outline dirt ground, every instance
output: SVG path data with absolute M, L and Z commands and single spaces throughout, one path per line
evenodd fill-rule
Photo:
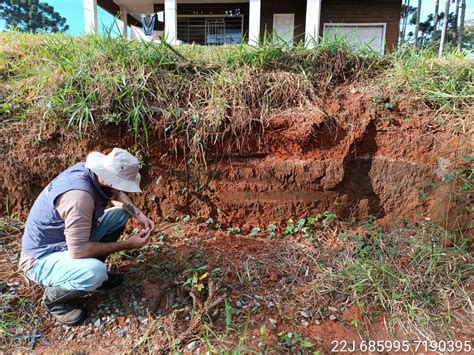
M 385 327 L 392 317 L 373 306 L 370 311 L 335 292 L 328 299 L 311 290 L 319 287 L 318 274 L 323 264 L 337 265 L 342 258 L 345 242 L 334 237 L 333 228 L 343 233 L 344 227 L 333 225 L 326 231 L 318 233 L 318 243 L 295 236 L 272 238 L 234 234 L 204 223 L 198 224 L 191 220 L 177 224 L 165 224 L 169 232 L 158 235 L 145 250 L 128 252 L 108 259 L 109 268 L 125 274 L 126 282 L 114 291 L 92 293 L 85 300 L 89 317 L 84 325 L 73 327 L 61 326 L 45 312 L 40 302 L 41 288 L 34 285 L 16 271 L 14 265 L 17 259 L 19 235 L 14 232 L 8 235 L 4 246 L 8 261 L 2 260 L 2 276 L 7 282 L 2 284 L 2 298 L 10 294 L 13 298 L 11 304 L 17 311 L 18 323 L 12 330 L 21 335 L 41 334 L 34 343 L 34 353 L 59 353 L 96 354 L 134 352 L 168 353 L 176 351 L 182 353 L 195 353 L 236 351 L 246 352 L 306 353 L 318 351 L 322 354 L 331 353 L 336 342 L 389 341 L 409 339 L 414 342 L 419 338 L 400 327 Z M 474 329 L 471 323 L 454 322 L 456 341 L 471 341 Z M 29 340 L 14 338 L 4 350 L 24 352 L 32 344 Z M 448 339 L 441 332 L 438 339 Z M 196 275 L 196 281 L 186 285 Z M 197 288 L 202 283 L 202 291 Z
M 83 160 L 90 150 L 109 151 L 113 146 L 135 147 L 134 153 L 143 159 L 143 193 L 134 198 L 138 206 L 156 220 L 165 231 L 156 235 L 153 242 L 143 251 L 118 253 L 109 260 L 110 268 L 126 274 L 126 283 L 116 290 L 91 294 L 86 301 L 90 316 L 84 325 L 77 327 L 61 326 L 45 313 L 40 303 L 41 288 L 32 284 L 16 270 L 22 228 L 3 227 L 1 296 L 22 319 L 8 330 L 14 333 L 3 350 L 26 352 L 29 340 L 16 337 L 40 333 L 34 344 L 35 353 L 104 353 L 141 352 L 166 353 L 174 351 L 191 353 L 213 351 L 308 352 L 329 353 L 337 340 L 350 341 L 404 339 L 412 334 L 401 326 L 387 330 L 389 315 L 378 309 L 361 311 L 361 305 L 332 293 L 329 301 L 307 291 L 318 286 L 318 265 L 328 264 L 336 266 L 346 243 L 337 237 L 342 233 L 356 234 L 361 223 L 374 216 L 379 226 L 387 230 L 400 223 L 413 224 L 420 220 L 436 222 L 455 234 L 470 235 L 469 223 L 471 216 L 464 206 L 471 196 L 459 192 L 459 182 L 444 178 L 464 164 L 463 156 L 471 154 L 472 147 L 469 138 L 433 124 L 435 115 L 427 107 L 406 103 L 395 106 L 381 105 L 385 98 L 374 100 L 374 95 L 356 87 L 346 87 L 318 110 L 283 114 L 274 117 L 261 135 L 233 155 L 218 155 L 219 147 L 209 148 L 204 166 L 191 164 L 186 156 L 170 152 L 164 140 L 145 147 L 136 144 L 131 136 L 117 127 L 90 134 L 79 141 L 66 132 L 47 124 L 35 126 L 24 122 L 10 123 L 8 137 L 2 133 L 2 213 L 8 217 L 15 211 L 18 217 L 25 218 L 35 197 L 54 176 L 70 164 Z M 312 238 L 302 238 L 300 234 L 273 237 L 290 225 L 289 218 L 297 220 L 322 214 L 321 220 L 330 222 L 332 213 L 345 225 L 327 224 Z M 472 322 L 454 324 L 456 339 L 472 339 Z

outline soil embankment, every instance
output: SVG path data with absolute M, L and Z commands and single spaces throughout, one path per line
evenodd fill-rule
M 207 147 L 205 164 L 197 166 L 181 155 L 171 152 L 165 140 L 153 139 L 160 136 L 159 126 L 151 137 L 149 146 L 140 150 L 144 159 L 143 181 L 145 193 L 136 197 L 139 205 L 155 217 L 180 216 L 188 214 L 205 220 L 211 218 L 230 226 L 240 226 L 244 231 L 271 223 L 284 224 L 288 218 L 313 215 L 329 211 L 345 218 L 374 215 L 379 218 L 402 217 L 409 219 L 429 217 L 450 228 L 465 227 L 469 222 L 462 201 L 468 197 L 458 193 L 457 181 L 446 182 L 442 179 L 463 163 L 462 156 L 469 154 L 470 143 L 466 135 L 456 135 L 443 128 L 429 125 L 433 120 L 432 111 L 407 104 L 387 108 L 373 100 L 373 96 L 348 86 L 342 95 L 327 98 L 321 106 L 310 111 L 281 114 L 272 118 L 266 127 L 239 150 L 225 155 L 218 153 L 219 147 Z M 106 151 L 115 146 L 134 147 L 134 138 L 116 126 L 100 127 L 82 140 L 71 138 L 70 132 L 63 132 L 54 128 L 34 127 L 23 121 L 10 128 L 9 141 L 5 143 L 1 170 L 3 175 L 2 187 L 3 205 L 25 217 L 38 192 L 67 165 L 83 160 L 90 149 Z

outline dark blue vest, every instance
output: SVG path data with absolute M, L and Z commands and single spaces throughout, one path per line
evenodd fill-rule
M 89 192 L 93 196 L 95 203 L 95 208 L 93 216 L 91 235 L 97 225 L 98 220 L 103 214 L 109 198 L 100 188 L 92 171 L 86 168 L 83 163 L 78 163 L 59 174 L 40 194 L 36 200 L 31 210 L 26 223 L 22 241 L 22 250 L 25 255 L 36 259 L 47 254 L 67 250 L 64 232 L 65 224 L 55 207 L 55 201 L 57 197 L 66 192 L 72 190 L 81 190 Z

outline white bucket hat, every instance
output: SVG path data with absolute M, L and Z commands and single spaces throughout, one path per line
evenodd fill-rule
M 109 186 L 117 190 L 128 192 L 143 192 L 140 188 L 140 183 L 141 177 L 139 173 L 139 162 L 135 157 L 125 150 L 120 148 L 114 148 L 109 154 L 105 155 L 99 152 L 93 152 L 89 153 L 86 160 L 85 167 L 91 170 Z

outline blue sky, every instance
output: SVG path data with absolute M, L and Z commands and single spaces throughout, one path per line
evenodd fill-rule
M 54 7 L 55 11 L 59 12 L 61 16 L 66 18 L 69 26 L 69 33 L 73 35 L 79 35 L 84 33 L 84 19 L 83 0 L 40 0 L 40 2 L 46 2 L 50 5 Z M 108 13 L 104 10 L 99 7 L 98 14 L 98 18 L 100 29 L 104 26 L 110 27 L 113 22 L 114 18 Z M 5 26 L 4 21 L 0 21 L 0 29 L 3 29 Z
M 55 10 L 59 12 L 62 17 L 66 17 L 68 26 L 70 27 L 69 34 L 78 35 L 84 33 L 84 25 L 83 0 L 39 0 L 42 2 L 46 2 L 53 6 Z M 106 26 L 109 27 L 113 21 L 113 17 L 105 11 L 99 8 L 98 17 L 100 27 Z M 422 20 L 426 19 L 427 15 L 434 12 L 434 8 L 435 0 L 423 0 L 422 10 L 422 14 L 421 16 Z M 467 0 L 466 20 L 470 20 L 474 19 L 474 1 Z M 444 1 L 440 0 L 440 11 L 443 11 L 444 7 Z M 411 5 L 416 7 L 417 1 L 415 0 L 411 0 Z M 4 22 L 0 20 L 0 30 L 4 28 Z

